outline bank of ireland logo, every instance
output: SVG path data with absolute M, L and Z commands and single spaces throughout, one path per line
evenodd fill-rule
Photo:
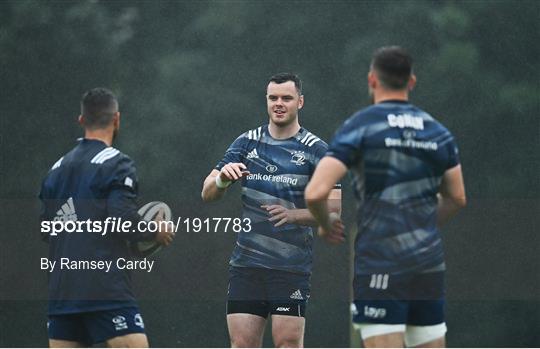
M 278 169 L 278 167 L 274 165 L 268 165 L 267 164 L 266 169 L 269 173 L 275 173 Z
M 294 153 L 293 151 L 292 157 L 290 161 L 298 166 L 304 165 L 305 163 L 305 155 L 303 151 L 295 151 Z

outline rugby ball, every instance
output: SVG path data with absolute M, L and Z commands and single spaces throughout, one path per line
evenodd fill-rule
M 168 205 L 162 202 L 157 201 L 153 201 L 146 204 L 137 211 L 144 221 L 153 221 L 160 210 L 164 211 L 163 220 L 166 221 L 170 221 L 172 217 L 171 209 Z M 148 257 L 155 254 L 161 250 L 162 245 L 154 241 L 141 241 L 137 242 L 130 242 L 130 248 L 133 255 L 140 258 Z

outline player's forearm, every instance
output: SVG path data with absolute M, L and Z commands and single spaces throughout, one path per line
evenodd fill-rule
M 316 225 L 320 225 L 321 227 L 328 228 L 330 224 L 329 222 L 328 213 L 329 215 L 328 206 L 326 200 L 317 201 L 313 200 L 307 200 L 307 205 L 310 212 L 312 216 L 316 222 Z
M 306 209 L 305 217 L 306 221 L 311 222 L 307 225 L 317 226 L 322 224 L 320 222 L 324 224 L 329 224 L 327 218 L 329 213 L 332 212 L 336 213 L 338 216 L 341 215 L 341 199 L 333 199 L 329 198 L 326 202 L 326 205 L 324 205 L 324 201 L 312 202 L 312 205 L 308 205 L 309 209 Z
M 218 200 L 223 196 L 226 191 L 226 187 L 225 189 L 221 189 L 217 187 L 215 180 L 216 180 L 216 176 L 209 175 L 206 179 L 205 178 L 201 195 L 202 199 L 206 202 L 210 202 Z
M 437 219 L 437 226 L 441 226 L 448 222 L 459 210 L 466 206 L 466 201 L 465 197 L 461 198 L 457 198 L 445 197 L 438 194 Z
M 295 209 L 291 211 L 293 211 L 294 221 L 295 224 L 306 226 L 317 226 L 318 224 L 315 218 L 310 212 L 308 209 Z

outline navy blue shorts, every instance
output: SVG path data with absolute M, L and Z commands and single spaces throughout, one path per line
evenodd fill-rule
M 354 282 L 355 298 L 353 310 L 353 322 L 358 323 L 393 324 L 404 324 L 416 326 L 428 326 L 443 323 L 445 319 L 444 311 L 445 301 L 445 283 L 444 272 L 433 272 L 431 273 L 405 274 L 401 275 L 378 274 L 362 276 L 356 276 Z
M 310 295 L 310 275 L 293 273 L 284 271 L 261 268 L 235 267 L 230 267 L 229 272 L 230 277 L 228 291 L 227 314 L 240 313 L 245 313 L 257 315 L 265 318 L 270 314 L 305 317 L 306 306 Z
M 88 345 L 105 342 L 107 340 L 116 337 L 134 333 L 145 333 L 143 320 L 137 307 L 127 307 L 118 309 L 81 313 L 54 315 L 50 315 L 47 325 L 48 327 L 48 335 L 50 339 L 73 341 Z

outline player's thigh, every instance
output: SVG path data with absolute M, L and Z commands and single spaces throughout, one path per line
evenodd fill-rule
M 371 336 L 363 339 L 363 343 L 364 347 L 369 348 L 399 348 L 404 346 L 404 332 L 394 332 L 386 334 Z
M 139 311 L 138 307 L 134 306 L 129 307 L 86 313 L 85 318 L 85 325 L 92 343 L 101 343 L 105 342 L 109 347 L 148 347 L 148 342 L 145 333 L 145 328 L 142 316 Z
M 279 348 L 303 347 L 303 342 L 305 327 L 305 317 L 299 316 L 282 315 L 272 314 L 272 335 L 275 346 Z
M 111 348 L 148 348 L 149 346 L 147 336 L 143 333 L 135 333 L 116 337 L 106 340 L 107 346 Z
M 245 313 L 232 313 L 227 315 L 227 324 L 231 343 L 231 347 L 237 348 L 250 347 L 261 347 L 263 338 L 266 321 L 266 318 L 259 315 Z

